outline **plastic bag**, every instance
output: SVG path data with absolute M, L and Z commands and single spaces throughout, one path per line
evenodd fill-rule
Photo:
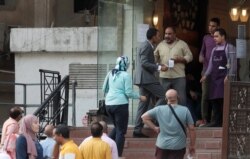
M 11 157 L 10 157 L 8 153 L 7 155 L 7 152 L 1 148 L 0 151 L 0 159 L 11 159 Z
M 189 153 L 187 156 L 187 159 L 193 159 L 193 158 Z

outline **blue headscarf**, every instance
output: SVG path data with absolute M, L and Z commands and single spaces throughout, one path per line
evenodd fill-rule
M 118 57 L 116 61 L 116 65 L 114 69 L 107 74 L 104 81 L 102 89 L 104 93 L 104 96 L 107 92 L 108 94 L 109 86 L 109 79 L 110 73 L 112 73 L 113 79 L 114 80 L 121 71 L 127 71 L 127 70 L 129 66 L 129 60 L 127 56 L 120 56 L 122 57 Z
M 120 56 L 122 57 L 118 57 L 116 61 L 116 65 L 114 69 L 112 71 L 113 81 L 116 77 L 120 72 L 121 71 L 127 71 L 127 70 L 129 66 L 129 60 L 127 56 Z

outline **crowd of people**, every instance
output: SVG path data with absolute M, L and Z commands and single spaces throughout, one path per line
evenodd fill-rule
M 3 159 L 118 159 L 118 153 L 117 146 L 116 142 L 107 136 L 107 132 L 108 128 L 105 121 L 93 122 L 90 128 L 91 132 L 91 136 L 85 138 L 78 148 L 76 144 L 70 137 L 70 130 L 69 126 L 65 125 L 58 125 L 54 127 L 53 125 L 46 125 L 44 132 L 46 139 L 39 141 L 37 137 L 38 132 L 40 127 L 39 120 L 36 116 L 29 114 L 23 116 L 23 110 L 19 107 L 14 107 L 10 109 L 9 115 L 9 119 L 6 120 L 2 129 L 1 146 L 0 158 Z
M 195 153 L 195 131 L 194 126 L 213 127 L 222 127 L 223 111 L 224 81 L 225 83 L 231 75 L 235 76 L 236 72 L 236 54 L 235 47 L 227 42 L 227 35 L 225 30 L 220 27 L 220 18 L 211 18 L 208 27 L 209 34 L 205 35 L 203 39 L 202 46 L 199 56 L 199 61 L 203 66 L 201 74 L 198 78 L 192 72 L 196 71 L 188 68 L 188 64 L 193 61 L 193 55 L 187 43 L 177 37 L 176 29 L 172 25 L 165 28 L 164 40 L 161 40 L 159 31 L 155 28 L 149 28 L 146 34 L 147 40 L 141 44 L 137 52 L 134 78 L 132 83 L 139 87 L 139 93 L 133 92 L 132 88 L 131 77 L 126 73 L 128 65 L 128 58 L 125 56 L 118 57 L 115 69 L 108 73 L 103 86 L 103 90 L 106 97 L 106 108 L 115 128 L 109 135 L 116 143 L 118 147 L 119 156 L 122 156 L 124 140 L 124 135 L 126 134 L 128 117 L 128 98 L 140 99 L 135 119 L 135 123 L 133 137 L 149 137 L 142 132 L 144 123 L 154 130 L 158 135 L 156 146 L 156 159 L 168 158 L 172 159 L 182 158 L 186 152 L 186 137 L 185 133 L 188 128 L 191 141 L 189 147 L 189 154 Z M 154 74 L 159 71 L 159 78 Z M 152 103 L 154 106 L 152 110 Z
M 70 137 L 70 130 L 68 126 L 64 125 L 57 125 L 56 127 L 49 125 L 45 126 L 44 134 L 48 137 L 44 140 L 39 142 L 36 135 L 39 131 L 39 119 L 33 115 L 25 115 L 23 118 L 23 110 L 19 107 L 14 107 L 10 109 L 9 118 L 3 123 L 1 142 L 1 148 L 8 153 L 10 159 L 117 159 L 122 157 L 125 140 L 125 135 L 127 131 L 129 115 L 129 99 L 139 99 L 138 107 L 135 119 L 135 124 L 133 133 L 133 137 L 149 137 L 143 131 L 144 123 L 158 134 L 156 142 L 156 159 L 182 159 L 186 153 L 186 139 L 188 130 L 190 137 L 188 153 L 192 155 L 195 153 L 195 126 L 221 127 L 223 122 L 223 103 L 224 83 L 228 80 L 230 75 L 235 75 L 236 69 L 236 58 L 235 47 L 227 42 L 227 35 L 225 30 L 219 27 L 221 21 L 217 18 L 212 18 L 209 22 L 208 29 L 210 33 L 204 36 L 201 50 L 199 56 L 199 60 L 203 65 L 201 76 L 198 80 L 188 71 L 187 64 L 193 60 L 193 55 L 187 43 L 177 37 L 175 27 L 171 26 L 166 27 L 164 36 L 164 40 L 161 41 L 160 34 L 158 30 L 154 28 L 149 28 L 146 34 L 147 40 L 139 47 L 136 59 L 135 74 L 133 81 L 131 76 L 127 71 L 130 64 L 129 60 L 127 56 L 121 56 L 117 58 L 115 67 L 107 74 L 103 85 L 106 107 L 106 111 L 114 127 L 110 133 L 107 132 L 107 125 L 106 121 L 94 122 L 90 126 L 91 136 L 84 139 L 79 148 Z M 139 87 L 139 92 L 133 91 L 133 84 Z M 159 72 L 159 78 L 155 76 L 155 72 Z M 199 82 L 201 82 L 201 91 L 199 88 Z M 153 109 L 150 105 L 154 105 Z

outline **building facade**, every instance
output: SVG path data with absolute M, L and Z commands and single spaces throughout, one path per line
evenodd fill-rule
M 164 29 L 167 25 L 174 24 L 177 28 L 177 36 L 188 43 L 192 51 L 197 70 L 193 71 L 199 73 L 198 57 L 202 36 L 206 33 L 208 20 L 213 17 L 219 17 L 221 20 L 221 27 L 225 28 L 228 34 L 230 42 L 236 44 L 239 25 L 244 25 L 246 29 L 245 38 L 249 37 L 249 21 L 245 22 L 231 20 L 229 14 L 229 10 L 236 5 L 242 8 L 250 6 L 249 2 L 239 2 L 235 0 L 230 1 L 226 0 L 219 1 L 211 0 L 202 1 L 196 0 L 180 1 L 168 0 L 117 0 L 119 1 L 109 0 L 84 1 L 76 0 L 72 1 L 64 0 L 5 0 L 0 6 L 0 20 L 2 32 L 8 32 L 10 29 L 10 52 L 13 57 L 11 70 L 2 69 L 2 73 L 7 70 L 11 72 L 14 77 L 10 79 L 16 83 L 35 84 L 27 87 L 26 98 L 23 92 L 23 87 L 17 85 L 10 90 L 6 89 L 0 94 L 14 94 L 14 96 L 5 102 L 6 96 L 2 97 L 0 103 L 4 112 L 8 110 L 11 105 L 1 103 L 27 104 L 36 106 L 40 104 L 40 86 L 39 88 L 40 78 L 39 69 L 51 70 L 60 72 L 62 76 L 70 74 L 72 80 L 78 80 L 76 99 L 76 116 L 77 126 L 81 126 L 81 118 L 91 109 L 97 109 L 98 99 L 104 98 L 101 89 L 103 79 L 108 71 L 113 68 L 117 56 L 126 55 L 131 59 L 131 66 L 128 71 L 133 75 L 134 71 L 134 61 L 139 44 L 145 40 L 145 31 L 150 27 L 154 26 L 153 22 L 153 17 L 158 15 L 158 22 L 155 27 L 159 29 L 163 37 Z M 247 53 L 244 58 L 239 59 L 239 65 L 238 74 L 239 80 L 249 81 L 249 56 Z M 134 116 L 137 110 L 138 100 L 130 100 L 130 123 L 133 124 Z M 26 112 L 32 113 L 36 107 L 29 107 Z M 0 37 L 0 45 L 4 43 L 3 36 L 1 41 Z M 73 117 L 70 114 L 69 123 Z M 7 51 L 2 50 L 2 54 Z M 134 90 L 138 89 L 135 85 Z M 1 120 L 7 117 L 3 116 Z

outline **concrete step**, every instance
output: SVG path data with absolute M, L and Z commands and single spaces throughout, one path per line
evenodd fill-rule
M 222 128 L 210 128 L 206 127 L 202 128 L 198 127 L 196 129 L 196 137 L 199 138 L 222 138 Z M 77 138 L 81 137 L 83 138 L 90 135 L 91 134 L 89 128 L 90 127 L 72 127 L 71 130 L 71 137 L 75 137 Z M 143 132 L 144 133 L 152 138 L 157 137 L 157 134 L 152 130 L 146 127 L 142 130 Z M 129 126 L 127 131 L 126 138 L 132 138 L 133 136 L 133 126 Z M 109 130 L 109 133 L 112 129 L 112 126 L 109 126 L 108 132 Z
M 124 146 L 124 149 L 130 149 L 145 150 L 153 149 L 155 148 L 156 138 L 126 138 Z M 199 149 L 216 150 L 221 149 L 222 147 L 222 139 L 201 138 L 200 138 L 197 138 L 196 141 L 196 148 Z M 74 142 L 79 146 L 84 139 L 84 138 L 73 138 Z M 187 139 L 187 145 L 189 145 L 189 139 Z
M 124 149 L 123 156 L 127 159 L 154 159 L 155 157 L 155 150 L 142 150 L 138 151 L 137 149 L 128 149 L 130 150 Z M 220 150 L 196 150 L 196 152 L 194 156 L 193 157 L 192 155 L 193 159 L 221 159 L 221 154 Z M 185 156 L 184 158 L 186 158 Z M 188 153 L 188 150 L 187 151 Z
M 193 159 L 219 159 L 221 158 L 222 136 L 222 128 L 207 128 L 203 127 L 205 128 L 196 128 L 196 152 L 194 156 L 193 155 Z M 152 129 L 146 128 L 143 129 L 143 133 L 144 133 L 150 136 L 150 138 L 134 138 L 132 137 L 133 131 L 133 127 L 129 126 L 128 129 L 126 136 L 126 139 L 124 147 L 124 151 L 123 156 L 127 159 L 150 159 L 154 158 L 155 151 L 156 133 L 151 130 Z M 88 127 L 83 127 L 79 128 L 72 128 L 71 131 L 71 136 L 77 144 L 80 144 L 84 138 L 90 135 L 90 132 Z M 112 128 L 110 125 L 109 130 L 110 132 Z M 187 142 L 189 142 L 189 139 L 187 139 Z

